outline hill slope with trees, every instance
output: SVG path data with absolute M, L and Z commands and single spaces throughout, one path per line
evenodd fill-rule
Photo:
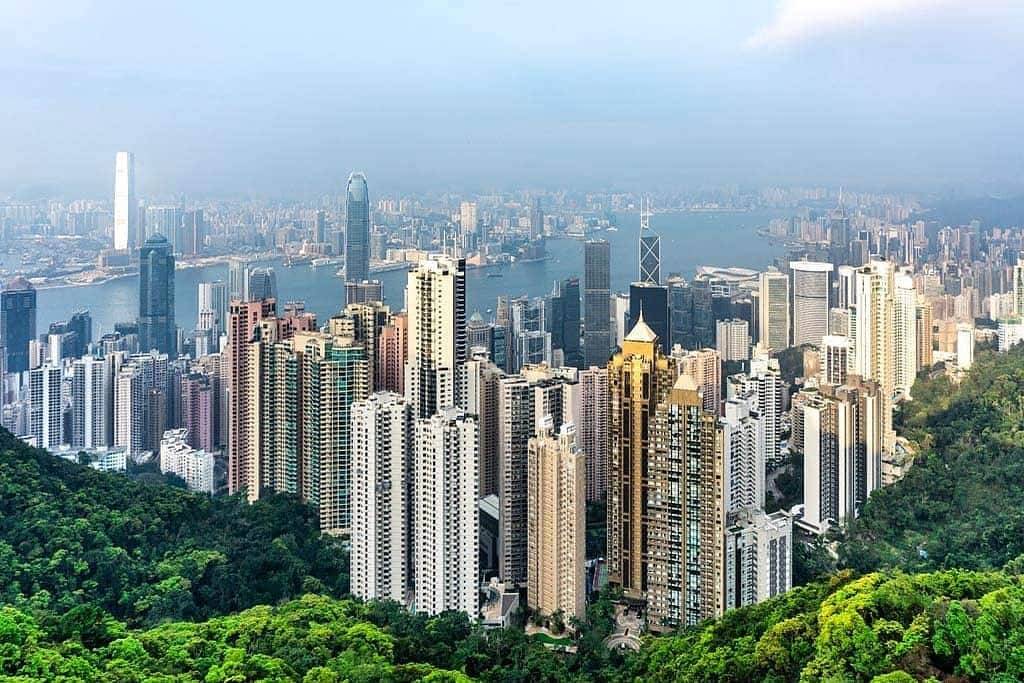
M 850 525 L 840 544 L 840 564 L 863 572 L 896 566 L 907 571 L 927 571 L 944 568 L 997 569 L 1024 554 L 1024 345 L 1018 345 L 1009 354 L 980 353 L 970 373 L 957 388 L 945 376 L 919 380 L 914 386 L 914 400 L 903 404 L 899 416 L 900 432 L 921 448 L 916 462 L 901 482 L 872 493 L 860 517 Z
M 236 497 L 214 498 L 172 487 L 131 481 L 126 476 L 104 473 L 54 457 L 45 451 L 29 448 L 7 432 L 0 429 L 0 602 L 61 614 L 81 605 L 95 606 L 136 626 L 172 619 L 194 620 L 233 612 L 258 604 L 271 604 L 312 591 L 341 596 L 348 591 L 346 560 L 339 543 L 319 535 L 313 511 L 293 498 L 277 497 L 251 505 Z

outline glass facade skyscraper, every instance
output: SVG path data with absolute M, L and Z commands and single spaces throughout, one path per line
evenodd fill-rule
M 154 349 L 176 357 L 176 328 L 174 310 L 174 292 L 175 262 L 171 245 L 164 236 L 157 234 L 149 238 L 140 250 L 139 326 L 140 346 L 147 351 Z
M 352 173 L 348 180 L 346 198 L 345 268 L 345 280 L 359 282 L 369 279 L 370 219 L 370 212 L 367 183 L 364 173 Z
M 0 296 L 0 334 L 6 353 L 7 372 L 22 372 L 29 369 L 29 342 L 36 337 L 36 289 L 24 278 L 19 276 L 10 281 Z

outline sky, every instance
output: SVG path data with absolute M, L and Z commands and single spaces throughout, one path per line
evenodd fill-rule
M 842 184 L 864 188 L 1024 188 L 1024 3 L 1014 0 L 734 0 L 730 2 L 639 0 L 549 0 L 317 2 L 146 2 L 114 0 L 0 0 L 0 197 L 39 194 L 104 197 L 112 192 L 114 154 L 123 148 L 136 152 L 139 194 L 145 197 L 300 197 L 339 192 L 352 169 L 367 172 L 372 193 L 445 190 L 476 191 L 519 187 L 635 190 L 726 185 Z

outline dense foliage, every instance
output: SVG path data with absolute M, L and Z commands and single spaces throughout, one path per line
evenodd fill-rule
M 980 353 L 973 368 L 957 389 L 946 376 L 923 377 L 914 385 L 914 401 L 903 404 L 899 418 L 900 431 L 921 449 L 915 465 L 901 482 L 873 493 L 858 520 L 851 524 L 840 547 L 840 560 L 843 565 L 863 571 L 895 566 L 911 572 L 953 567 L 972 569 L 998 568 L 1024 553 L 1024 346 L 1018 346 L 1010 354 Z
M 723 619 L 674 637 L 647 640 L 640 656 L 631 662 L 629 674 L 639 681 L 871 681 L 892 683 L 917 680 L 1010 681 L 1024 679 L 1024 579 L 1002 573 L 979 573 L 951 570 L 932 574 L 874 573 L 854 580 L 849 572 L 793 591 L 755 607 L 727 613 Z
M 264 603 L 271 604 L 312 591 L 342 596 L 347 590 L 347 567 L 339 544 L 320 537 L 312 510 L 293 499 L 278 497 L 251 506 L 236 497 L 212 498 L 175 488 L 132 481 L 123 476 L 97 472 L 25 446 L 7 432 L 0 430 L 0 602 L 31 610 L 62 614 L 78 606 L 97 607 L 133 625 L 151 624 L 167 619 L 201 619 Z
M 200 623 L 168 622 L 146 630 L 132 630 L 94 606 L 77 607 L 48 625 L 13 607 L 0 608 L 0 674 L 29 680 L 148 681 L 172 680 L 220 682 L 254 680 L 293 681 L 557 681 L 807 681 L 1018 680 L 1024 673 L 1024 578 L 1003 573 L 976 573 L 953 570 L 931 574 L 874 573 L 855 580 L 849 572 L 802 588 L 755 607 L 730 612 L 722 619 L 671 637 L 647 639 L 640 654 L 623 660 L 603 647 L 598 630 L 586 628 L 577 653 L 561 654 L 545 648 L 516 629 L 484 631 L 459 612 L 432 618 L 409 614 L 393 603 L 362 603 L 311 594 L 276 607 L 263 606 Z

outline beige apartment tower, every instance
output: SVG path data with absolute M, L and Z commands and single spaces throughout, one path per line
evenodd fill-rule
M 547 616 L 561 609 L 567 619 L 585 615 L 585 457 L 576 444 L 575 427 L 570 423 L 563 425 L 556 438 L 548 428 L 529 442 L 528 463 L 528 604 Z

